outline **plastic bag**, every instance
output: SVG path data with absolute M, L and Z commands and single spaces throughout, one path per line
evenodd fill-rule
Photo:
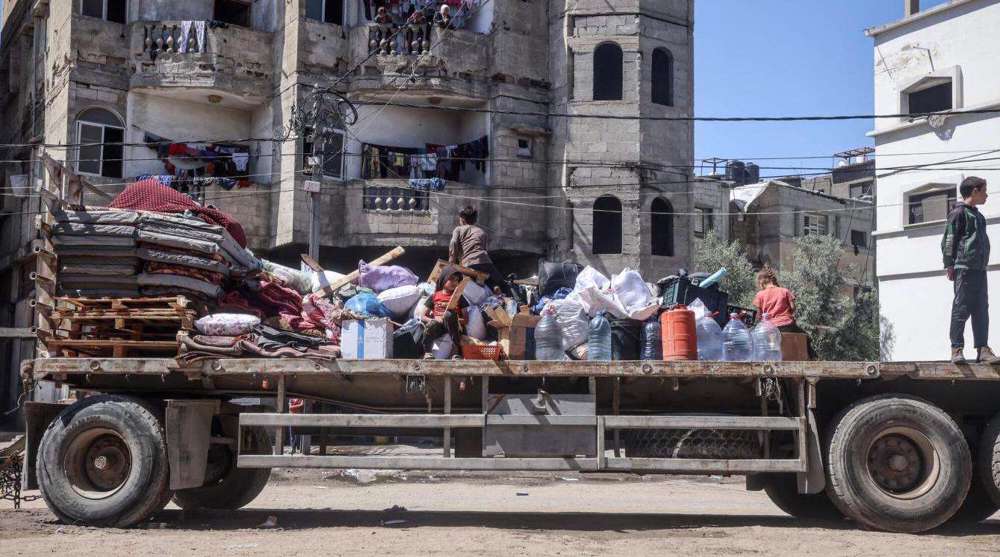
M 562 345 L 564 352 L 586 342 L 589 331 L 589 319 L 581 304 L 570 300 L 557 300 L 549 303 L 546 309 L 554 307 L 557 322 L 562 335 Z
M 329 286 L 334 282 L 343 278 L 345 275 L 332 271 L 326 271 L 320 273 L 309 271 L 303 271 L 309 276 L 311 288 L 311 292 L 318 292 Z
M 472 305 L 479 305 L 491 295 L 489 289 L 471 280 L 466 286 L 463 292 L 463 297 Z
M 605 292 L 598 290 L 596 286 L 591 285 L 579 291 L 575 291 L 566 299 L 580 303 L 588 315 L 592 317 L 596 316 L 599 312 L 603 311 L 614 317 L 621 319 L 627 317 L 626 313 L 610 293 Z
M 689 304 L 687 306 L 688 309 L 694 312 L 694 316 L 696 321 L 703 318 L 703 317 L 710 316 L 707 308 L 700 298 L 697 298 Z
M 371 293 L 362 293 L 353 297 L 346 302 L 343 308 L 354 313 L 364 315 L 375 317 L 392 317 L 391 313 L 385 305 L 381 303 L 375 295 Z
M 587 265 L 577 276 L 574 291 L 581 291 L 590 287 L 595 287 L 599 291 L 605 290 L 610 286 L 611 282 L 607 277 L 592 267 Z
M 301 271 L 272 262 L 265 259 L 261 259 L 262 269 L 280 279 L 286 286 L 295 290 L 302 294 L 309 294 L 312 290 L 311 278 Z
M 414 285 L 418 284 L 419 280 L 417 276 L 408 269 L 400 266 L 382 266 L 372 267 L 363 261 L 359 261 L 359 271 L 360 277 L 358 283 L 362 286 L 369 287 L 377 293 L 401 286 Z
M 653 302 L 653 296 L 639 272 L 626 268 L 612 279 L 612 288 L 615 298 L 625 311 L 630 314 L 648 308 Z
M 395 316 L 401 316 L 409 312 L 421 297 L 421 291 L 419 287 L 415 285 L 409 285 L 388 289 L 377 295 L 378 300 Z
M 414 307 L 412 315 L 413 318 L 419 320 L 427 313 L 426 303 L 430 296 L 422 296 Z
M 484 340 L 487 336 L 487 327 L 481 310 L 476 306 L 470 306 L 467 308 L 468 314 L 468 319 L 466 327 L 466 332 L 468 336 L 478 340 Z
M 195 321 L 195 327 L 202 334 L 216 336 L 237 336 L 250 333 L 254 327 L 260 324 L 260 319 L 255 316 L 243 314 L 225 313 L 218 313 L 205 316 Z
M 454 351 L 454 344 L 453 340 L 449 334 L 444 334 L 433 342 L 431 351 L 435 359 L 449 359 Z

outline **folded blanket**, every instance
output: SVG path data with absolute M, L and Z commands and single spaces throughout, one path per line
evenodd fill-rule
M 152 246 L 147 247 L 141 246 L 138 250 L 138 256 L 142 259 L 146 261 L 178 265 L 219 273 L 228 276 L 229 272 L 229 266 L 223 262 L 189 253 Z
M 140 229 L 137 234 L 138 240 L 142 242 L 206 254 L 213 255 L 221 251 L 217 243 L 198 240 L 185 237 L 159 233 Z
M 66 287 L 79 288 L 106 288 L 110 286 L 138 287 L 139 283 L 136 276 L 94 276 L 90 274 L 66 273 L 61 273 L 58 278 L 60 283 Z
M 52 241 L 55 246 L 69 246 L 79 248 L 134 248 L 136 244 L 135 238 L 118 236 L 88 235 L 77 236 L 75 235 L 60 234 L 52 236 Z
M 185 276 L 142 272 L 138 277 L 138 284 L 143 287 L 158 287 L 179 288 L 197 292 L 214 299 L 219 297 L 222 293 L 222 288 L 218 285 L 213 284 Z
M 170 223 L 148 222 L 141 222 L 138 227 L 139 230 L 147 232 L 177 236 L 213 243 L 219 245 L 222 241 L 222 236 L 216 233 L 195 228 Z
M 61 261 L 72 258 L 90 259 L 95 258 L 107 258 L 118 260 L 133 258 L 137 257 L 137 252 L 134 248 L 109 246 L 99 245 L 101 246 L 87 247 L 61 246 L 57 252 Z
M 94 224 L 69 222 L 58 222 L 52 225 L 53 232 L 58 235 L 88 235 L 115 236 L 133 238 L 136 232 L 136 227 L 128 225 Z
M 106 264 L 84 263 L 64 263 L 59 266 L 59 272 L 70 275 L 86 275 L 91 277 L 104 276 L 129 276 L 138 274 L 138 261 L 135 261 L 130 264 Z
M 174 214 L 160 213 L 144 211 L 140 213 L 140 222 L 143 227 L 148 224 L 184 227 L 197 229 L 216 234 L 221 234 L 224 229 L 217 225 L 205 221 L 199 217 L 195 216 L 188 216 L 184 214 Z

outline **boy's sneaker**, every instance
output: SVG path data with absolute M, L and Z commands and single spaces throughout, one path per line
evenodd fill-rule
M 1000 358 L 997 357 L 989 347 L 982 347 L 977 349 L 977 362 L 994 365 L 996 364 L 1000 364 Z
M 435 358 L 434 354 L 429 352 L 427 353 L 425 353 L 422 359 L 427 360 L 434 360 Z
M 963 348 L 952 348 L 950 362 L 957 364 L 965 363 L 966 361 Z

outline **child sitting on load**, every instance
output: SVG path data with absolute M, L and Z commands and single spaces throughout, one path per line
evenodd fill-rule
M 421 342 L 427 359 L 433 358 L 432 350 L 434 342 L 446 334 L 450 335 L 454 347 L 458 347 L 461 339 L 460 325 L 467 321 L 467 311 L 468 303 L 461 295 L 455 309 L 448 309 L 456 289 L 463 280 L 463 274 L 451 265 L 443 269 L 438 279 L 437 290 L 425 303 L 425 313 L 421 320 L 424 326 Z

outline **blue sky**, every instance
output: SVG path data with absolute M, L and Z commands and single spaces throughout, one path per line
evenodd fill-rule
M 697 116 L 868 114 L 873 112 L 873 42 L 864 33 L 864 29 L 902 18 L 903 0 L 697 0 L 695 19 L 695 112 Z M 713 156 L 751 161 L 756 157 L 824 155 L 873 144 L 864 134 L 874 126 L 870 120 L 833 122 L 751 123 L 696 123 L 694 152 L 698 160 Z M 762 167 L 787 166 L 829 166 L 830 160 L 758 161 Z M 761 169 L 761 175 L 789 174 L 794 171 Z M 946 0 L 922 0 L 922 10 L 941 3 Z

